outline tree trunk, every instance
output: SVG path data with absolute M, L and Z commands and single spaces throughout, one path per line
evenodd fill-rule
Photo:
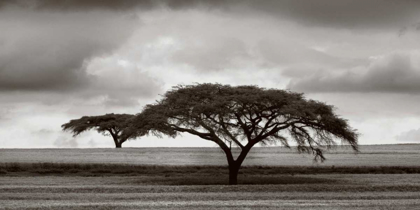
M 238 183 L 237 178 L 239 170 L 246 156 L 251 149 L 257 142 L 248 143 L 245 147 L 241 147 L 242 150 L 240 154 L 236 160 L 234 158 L 231 150 L 224 142 L 219 139 L 215 139 L 214 142 L 216 142 L 224 152 L 226 155 L 229 168 L 229 185 L 237 185 Z
M 233 163 L 229 165 L 229 185 L 237 185 L 237 178 L 240 166 L 239 166 L 236 164 Z
M 113 130 L 109 130 L 110 133 L 114 141 L 116 148 L 121 148 L 123 142 L 121 141 L 119 141 L 119 139 L 118 135 L 113 132 L 111 131 Z
M 253 144 L 248 144 L 246 147 L 242 148 L 242 151 L 236 160 L 233 159 L 232 154 L 230 150 L 228 151 L 230 155 L 227 155 L 228 162 L 229 166 L 229 184 L 232 185 L 237 185 L 237 178 L 239 170 L 245 158 L 252 147 L 255 143 Z

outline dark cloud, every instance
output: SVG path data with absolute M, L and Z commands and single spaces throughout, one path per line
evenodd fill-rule
M 0 16 L 0 28 L 5 28 L 0 36 L 0 90 L 64 90 L 82 88 L 91 82 L 91 78 L 84 69 L 86 62 L 99 55 L 109 53 L 120 46 L 130 35 L 134 29 L 133 25 L 139 24 L 132 14 L 125 15 L 104 12 L 117 10 L 150 9 L 164 6 L 175 9 L 196 8 L 215 8 L 232 14 L 245 15 L 253 15 L 262 13 L 312 26 L 349 27 L 359 27 L 373 28 L 403 23 L 407 25 L 416 15 L 420 5 L 420 1 L 410 1 L 374 0 L 370 1 L 352 0 L 337 1 L 333 0 L 309 1 L 292 0 L 276 1 L 258 1 L 197 0 L 161 0 L 157 1 L 149 0 L 124 0 L 120 1 L 106 0 L 101 1 L 85 0 L 62 1 L 48 0 L 2 0 L 0 6 L 3 10 Z M 235 58 L 247 58 L 245 44 L 238 39 L 223 40 L 213 45 L 211 49 L 192 46 L 174 56 L 177 61 L 187 63 L 199 69 L 219 69 L 229 65 Z M 342 59 L 311 49 L 283 47 L 269 41 L 261 41 L 259 48 L 264 57 L 271 62 L 278 63 L 293 63 L 302 62 L 298 59 L 304 55 L 310 59 L 304 62 L 319 62 L 337 66 L 352 65 L 353 61 Z M 51 12 L 63 10 L 71 11 L 68 13 L 61 13 Z M 79 13 L 83 10 L 94 11 L 89 13 Z M 44 9 L 49 12 L 37 12 Z M 281 50 L 287 50 L 286 54 Z
M 335 75 L 327 71 L 322 71 L 309 77 L 298 79 L 293 79 L 287 87 L 295 91 L 314 92 L 378 92 L 401 93 L 407 93 L 416 94 L 420 93 L 420 67 L 414 65 L 414 60 L 418 60 L 418 56 L 414 54 L 414 55 L 398 53 L 376 59 L 362 74 L 360 68 L 359 70 L 347 71 L 339 75 Z
M 164 7 L 177 10 L 182 9 L 199 8 L 221 10 L 227 12 L 244 16 L 251 15 L 269 15 L 283 19 L 295 21 L 305 25 L 312 26 L 332 27 L 353 29 L 354 28 L 374 29 L 381 28 L 391 28 L 396 29 L 396 32 L 403 27 L 415 23 L 414 21 L 418 21 L 420 10 L 420 1 L 412 0 L 401 0 L 397 1 L 393 0 L 325 0 L 310 1 L 306 0 L 266 0 L 262 1 L 244 0 L 121 0 L 117 1 L 113 0 L 65 0 L 61 1 L 51 0 L 3 0 L 0 4 L 0 8 L 13 6 L 18 7 L 31 8 L 37 10 L 79 11 L 94 10 L 103 10 L 124 11 L 136 9 L 142 9 L 147 10 Z
M 153 7 L 157 5 L 158 1 L 148 0 L 121 0 L 117 1 L 113 0 L 64 0 L 60 1 L 52 0 L 4 0 L 0 2 L 0 7 L 18 7 L 37 10 L 66 10 L 70 11 L 79 10 L 105 9 L 108 10 L 129 10 L 134 9 L 138 7 L 149 8 Z
M 420 6 L 420 1 L 410 0 L 397 1 L 391 0 L 372 0 L 368 1 L 362 0 L 339 0 L 341 1 L 331 0 L 309 1 L 303 0 L 288 0 L 284 1 L 263 1 L 266 3 L 262 3 L 255 1 L 251 2 L 253 9 L 288 19 L 292 19 L 305 25 L 354 29 L 361 28 L 374 30 L 378 28 L 400 28 L 405 25 L 413 23 L 412 21 L 418 21 Z
M 57 51 L 57 48 L 49 46 L 48 42 L 46 39 L 44 44 L 40 43 L 32 49 L 30 45 L 20 41 L 15 48 L 0 58 L 0 91 L 15 90 L 29 90 L 33 91 L 42 90 L 64 90 L 84 87 L 88 81 L 88 77 L 82 67 L 83 61 L 93 55 L 90 48 L 86 50 L 80 49 L 73 49 L 76 47 L 69 47 L 68 50 L 61 50 Z M 80 48 L 89 48 L 81 45 Z
M 8 11 L 0 13 L 0 28 L 7 29 L 2 31 L 0 38 L 2 45 L 0 49 L 0 91 L 15 90 L 28 90 L 32 91 L 43 90 L 49 90 L 60 91 L 81 88 L 87 85 L 91 79 L 85 70 L 85 63 L 93 57 L 111 52 L 127 39 L 134 30 L 133 26 L 138 24 L 138 20 L 128 16 L 97 13 L 88 14 L 84 13 L 67 14 L 47 13 L 37 13 L 17 10 L 19 11 Z
M 160 91 L 160 85 L 157 81 L 138 69 L 127 69 L 121 66 L 115 65 L 90 66 L 93 59 L 110 56 L 122 45 L 126 42 L 141 23 L 137 17 L 130 14 L 118 14 L 101 11 L 86 13 L 77 12 L 71 13 L 37 12 L 18 9 L 10 9 L 0 13 L 0 29 L 4 28 L 0 34 L 0 92 L 15 92 L 27 100 L 39 100 L 49 104 L 56 104 L 71 97 L 88 99 L 95 97 L 102 97 L 105 104 L 113 106 L 132 105 L 138 105 L 137 100 L 142 97 L 152 97 Z M 48 93 L 37 99 L 38 94 L 28 97 L 23 97 L 24 92 L 35 93 Z M 88 68 L 98 68 L 94 70 L 102 70 L 101 74 L 92 74 Z M 6 103 L 0 97 L 0 102 Z
M 419 129 L 415 129 L 404 132 L 396 136 L 396 140 L 400 142 L 420 142 L 420 127 Z
M 0 2 L 0 7 L 19 7 L 37 10 L 48 10 L 71 11 L 101 10 L 125 11 L 130 10 L 141 9 L 148 10 L 160 7 L 167 7 L 175 9 L 181 9 L 195 7 L 199 6 L 220 8 L 232 3 L 227 0 L 117 0 L 68 0 L 63 0 L 59 1 L 53 0 L 4 0 Z

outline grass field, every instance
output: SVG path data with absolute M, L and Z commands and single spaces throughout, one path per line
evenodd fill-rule
M 235 209 L 252 208 L 275 209 L 299 209 L 303 208 L 316 209 L 417 209 L 420 204 L 420 178 L 419 174 L 377 175 L 367 174 L 363 175 L 294 175 L 303 181 L 307 178 L 320 180 L 322 182 L 285 184 L 281 185 L 242 185 L 238 186 L 216 185 L 150 185 L 143 182 L 142 178 L 121 176 L 103 177 L 63 177 L 59 176 L 27 177 L 4 177 L 0 183 L 1 194 L 0 201 L 2 209 L 134 209 L 145 208 L 152 209 L 159 208 L 182 209 L 216 209 L 231 208 Z M 324 180 L 331 180 L 330 184 Z M 289 177 L 278 177 L 287 179 Z
M 345 154 L 354 156 L 351 151 L 341 148 L 327 154 L 327 163 L 313 163 L 310 156 L 296 154 L 282 148 L 257 148 L 250 157 L 248 165 L 242 168 L 238 178 L 240 186 L 226 186 L 228 176 L 223 154 L 214 149 L 195 148 L 159 149 L 88 149 L 0 150 L 0 209 L 228 209 L 417 209 L 420 204 L 420 166 L 418 145 L 398 145 L 396 146 L 374 146 L 361 148 L 364 159 L 359 159 L 361 154 L 357 155 L 358 164 L 348 164 Z M 152 152 L 158 157 L 150 164 L 143 164 L 151 159 Z M 283 164 L 279 160 L 289 160 L 293 163 Z M 302 162 L 301 158 L 307 158 L 309 162 Z M 272 161 L 264 162 L 270 158 L 279 159 Z M 115 161 L 105 162 L 113 157 Z M 161 157 L 170 157 L 169 161 Z M 289 157 L 300 157 L 293 159 Z
M 224 153 L 218 148 L 124 148 L 120 149 L 108 148 L 102 149 L 0 149 L 0 163 L 8 163 L 12 162 L 31 163 L 47 162 L 62 163 L 109 163 L 139 165 L 226 165 L 226 159 Z M 288 166 L 312 166 L 316 165 L 325 166 L 417 166 L 420 159 L 420 144 L 413 144 L 411 145 L 384 145 L 360 146 L 360 151 L 357 155 L 348 147 L 344 146 L 328 151 L 326 154 L 327 161 L 321 164 L 314 164 L 312 155 L 306 154 L 297 154 L 296 149 L 290 149 L 279 147 L 261 147 L 253 148 L 245 160 L 244 165 Z

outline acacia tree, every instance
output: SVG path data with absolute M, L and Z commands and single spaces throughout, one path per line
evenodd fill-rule
M 134 121 L 135 126 L 140 130 L 147 130 L 156 134 L 162 133 L 174 137 L 180 133 L 189 133 L 217 144 L 225 152 L 229 168 L 229 184 L 237 184 L 237 177 L 239 169 L 248 153 L 254 145 L 278 142 L 283 145 L 289 147 L 289 139 L 295 142 L 299 151 L 312 152 L 316 159 L 324 160 L 323 151 L 336 144 L 335 140 L 339 140 L 350 145 L 357 152 L 357 133 L 350 127 L 346 121 L 335 114 L 332 106 L 317 101 L 305 99 L 302 94 L 284 90 L 272 89 L 266 89 L 255 86 L 239 86 L 233 87 L 228 85 L 214 84 L 198 84 L 196 85 L 180 85 L 165 93 L 162 99 L 151 105 L 147 105 Z M 237 157 L 233 154 L 230 145 L 233 145 L 242 149 Z
M 133 120 L 136 115 L 124 114 L 116 114 L 112 113 L 98 116 L 85 116 L 79 119 L 72 120 L 65 124 L 61 126 L 64 131 L 68 130 L 72 132 L 74 137 L 85 131 L 93 129 L 100 133 L 104 135 L 109 135 L 113 138 L 116 148 L 121 148 L 122 144 L 129 139 L 136 138 L 139 134 L 139 130 L 133 131 L 131 126 L 131 120 Z

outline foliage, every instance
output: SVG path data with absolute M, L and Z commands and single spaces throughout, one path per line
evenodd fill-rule
M 233 87 L 228 85 L 214 84 L 198 84 L 196 85 L 180 85 L 165 93 L 160 101 L 154 104 L 146 106 L 142 113 L 138 114 L 134 123 L 139 130 L 148 130 L 153 133 L 162 133 L 174 137 L 178 134 L 185 132 L 216 143 L 225 152 L 230 168 L 236 174 L 250 149 L 257 144 L 281 143 L 282 145 L 289 146 L 289 138 L 295 141 L 300 152 L 313 152 L 316 159 L 324 160 L 322 149 L 335 145 L 335 138 L 351 145 L 353 149 L 357 151 L 357 133 L 349 127 L 347 121 L 334 114 L 332 106 L 317 101 L 305 99 L 302 94 L 284 90 L 262 88 L 255 86 L 239 86 Z M 236 159 L 232 156 L 231 148 L 232 144 L 243 150 Z
M 121 147 L 121 144 L 127 140 L 133 138 L 135 138 L 139 135 L 138 130 L 135 133 L 131 128 L 131 120 L 134 119 L 134 115 L 126 114 L 116 114 L 112 113 L 98 116 L 85 116 L 79 119 L 74 119 L 67 123 L 62 125 L 62 129 L 71 131 L 73 134 L 73 136 L 76 136 L 83 132 L 93 129 L 100 133 L 104 135 L 110 135 L 113 137 L 116 147 Z

